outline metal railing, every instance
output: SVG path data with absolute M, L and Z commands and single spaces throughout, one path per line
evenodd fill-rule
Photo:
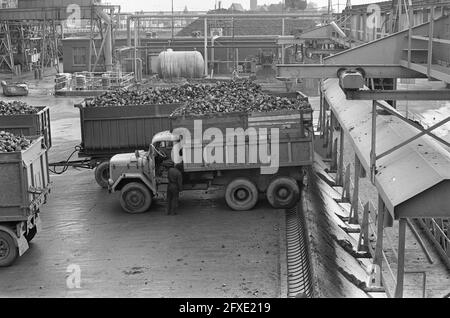
M 113 72 L 78 72 L 71 74 L 58 75 L 55 80 L 55 90 L 64 90 L 68 91 L 81 90 L 112 90 L 122 88 L 127 88 L 133 85 L 135 77 L 133 72 L 129 73 Z
M 351 176 L 351 166 L 349 163 L 342 173 L 346 176 L 343 179 L 343 198 L 346 197 L 351 204 L 351 212 L 363 211 L 363 219 L 361 223 L 356 215 L 357 223 L 361 225 L 361 230 L 358 245 L 358 251 L 368 251 L 374 258 L 375 254 L 375 250 L 369 241 L 369 237 L 373 237 L 376 241 L 378 239 L 377 234 L 378 210 L 375 205 L 370 199 L 365 205 L 359 197 L 355 197 L 354 189 L 355 187 L 355 181 Z M 450 242 L 448 237 L 448 233 L 450 224 L 450 220 L 447 220 L 447 235 L 444 239 L 442 236 L 443 232 L 440 226 L 431 219 L 422 220 L 431 226 L 431 232 L 433 232 L 437 241 L 445 242 L 446 252 L 450 258 Z M 398 262 L 398 252 L 395 244 L 394 233 L 387 227 L 383 227 L 383 235 L 387 244 L 387 248 L 392 254 L 394 262 Z M 381 252 L 383 263 L 386 267 L 387 271 L 394 286 L 397 284 L 397 277 L 394 272 L 393 265 L 388 256 L 387 252 L 384 248 Z M 411 275 L 420 274 L 424 278 L 422 279 L 421 294 L 422 298 L 426 298 L 427 282 L 427 271 L 406 271 L 405 274 Z M 394 293 L 393 290 L 389 290 L 385 275 L 381 275 L 382 284 L 388 297 L 392 297 Z M 422 241 L 418 239 L 419 244 L 425 249 Z M 426 249 L 425 254 L 429 253 Z
M 368 252 L 376 259 L 376 251 L 371 242 L 372 239 L 379 240 L 377 227 L 379 220 L 378 210 L 375 205 L 370 199 L 364 205 L 359 195 L 359 187 L 355 184 L 360 182 L 356 175 L 362 172 L 356 168 L 359 166 L 355 163 L 355 177 L 352 176 L 352 166 L 349 162 L 344 168 L 344 158 L 338 152 L 338 138 L 331 140 L 328 136 L 328 143 L 333 144 L 331 152 L 331 170 L 336 172 L 336 186 L 342 186 L 342 193 L 341 202 L 348 202 L 351 204 L 350 213 L 347 223 L 352 224 L 358 224 L 361 226 L 360 235 L 358 242 L 358 251 L 364 251 Z M 399 263 L 399 253 L 395 245 L 396 239 L 392 229 L 388 227 L 383 226 L 382 231 L 384 239 L 387 244 L 386 249 L 382 248 L 379 252 L 378 264 L 384 264 L 388 276 L 382 274 L 373 272 L 369 280 L 368 286 L 384 286 L 387 297 L 393 297 L 394 292 L 387 287 L 393 285 L 388 283 L 388 281 L 392 282 L 395 287 L 397 284 L 397 276 L 393 268 L 394 263 Z M 450 220 L 446 219 L 437 221 L 436 219 L 425 219 L 420 221 L 422 226 L 429 234 L 436 247 L 440 249 L 440 253 L 443 257 L 444 263 L 450 262 L 450 241 L 449 236 Z M 411 231 L 424 252 L 430 264 L 434 263 L 433 257 L 413 223 L 414 222 L 407 221 Z M 403 274 L 412 275 L 422 275 L 421 296 L 425 298 L 427 289 L 427 273 L 421 270 L 419 271 L 407 271 Z M 329 113 L 327 118 L 324 132 L 331 125 Z
M 421 227 L 433 243 L 445 264 L 450 270 L 450 219 L 419 219 L 417 220 Z

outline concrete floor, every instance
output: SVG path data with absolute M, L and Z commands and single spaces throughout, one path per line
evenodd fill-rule
M 161 203 L 154 205 L 150 212 L 140 215 L 128 215 L 121 210 L 117 194 L 112 195 L 97 186 L 92 171 L 70 169 L 66 174 L 52 177 L 52 191 L 48 203 L 42 208 L 43 230 L 32 243 L 30 250 L 11 267 L 0 269 L 0 297 L 236 297 L 279 297 L 285 295 L 280 278 L 286 258 L 283 243 L 284 215 L 282 211 L 273 210 L 263 201 L 251 212 L 233 212 L 228 209 L 220 193 L 207 194 L 200 192 L 182 195 L 178 216 L 167 216 Z M 50 95 L 54 77 L 48 77 L 41 81 L 29 81 L 31 91 L 29 96 L 21 99 L 32 105 L 49 105 L 51 110 L 53 142 L 54 146 L 50 152 L 50 161 L 63 161 L 80 141 L 80 134 L 78 109 L 72 106 L 83 99 L 56 97 Z M 81 268 L 81 289 L 69 289 L 66 283 L 72 264 Z
M 150 212 L 140 215 L 128 215 L 121 210 L 117 195 L 110 195 L 95 184 L 89 171 L 72 171 L 64 175 L 53 177 L 53 190 L 49 202 L 42 210 L 43 230 L 33 242 L 30 250 L 11 267 L 0 269 L 0 296 L 15 297 L 212 297 L 280 297 L 280 291 L 280 235 L 279 229 L 284 219 L 282 214 L 263 205 L 251 212 L 241 213 L 229 211 L 219 194 L 190 193 L 183 196 L 180 203 L 179 216 L 167 216 L 163 204 L 156 204 Z M 71 264 L 81 266 L 81 289 L 68 289 L 66 285 L 67 269 Z

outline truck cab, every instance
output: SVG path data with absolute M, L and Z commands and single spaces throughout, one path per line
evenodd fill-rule
M 109 192 L 121 192 L 120 202 L 123 209 L 129 213 L 142 213 L 148 210 L 152 203 L 153 199 L 159 196 L 163 193 L 162 189 L 167 183 L 167 178 L 165 164 L 171 160 L 171 154 L 174 143 L 178 141 L 177 137 L 168 131 L 158 133 L 154 136 L 148 151 L 138 150 L 133 153 L 119 154 L 112 157 L 110 161 L 110 169 Z

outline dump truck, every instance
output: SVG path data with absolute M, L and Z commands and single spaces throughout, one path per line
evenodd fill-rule
M 17 257 L 22 256 L 29 248 L 29 243 L 35 236 L 39 232 L 41 227 L 40 212 L 41 207 L 45 204 L 50 190 L 49 186 L 50 182 L 48 166 L 48 161 L 47 148 L 42 137 L 37 137 L 32 139 L 31 145 L 25 150 L 6 153 L 0 153 L 0 196 L 0 267 L 4 267 L 13 264 Z
M 183 175 L 183 190 L 207 190 L 213 188 L 225 188 L 225 201 L 232 210 L 240 211 L 251 210 L 257 204 L 260 194 L 264 194 L 272 207 L 279 209 L 292 207 L 297 204 L 304 175 L 304 167 L 312 165 L 313 159 L 312 109 L 292 111 L 279 111 L 259 113 L 226 113 L 203 117 L 194 116 L 170 117 L 171 129 L 155 134 L 148 150 L 137 150 L 133 153 L 122 154 L 112 157 L 110 161 L 110 170 L 109 189 L 111 193 L 120 191 L 120 204 L 127 213 L 143 213 L 149 209 L 154 199 L 164 198 L 167 190 L 167 172 L 164 168 L 164 163 L 172 160 L 180 165 Z M 221 134 L 225 142 L 214 143 Z M 267 153 L 266 158 L 257 158 L 260 153 Z M 214 138 L 202 138 L 210 136 L 213 132 Z M 209 151 L 212 146 L 215 151 Z M 273 161 L 277 164 L 272 167 Z
M 132 152 L 136 149 L 147 149 L 151 142 L 153 135 L 158 132 L 163 130 L 170 129 L 169 117 L 172 112 L 181 105 L 177 104 L 141 105 L 132 105 L 112 107 L 87 107 L 88 103 L 90 99 L 86 99 L 81 103 L 74 106 L 80 110 L 81 136 L 81 143 L 79 149 L 78 155 L 81 160 L 72 162 L 72 165 L 77 165 L 88 168 L 95 169 L 95 178 L 98 184 L 104 188 L 108 188 L 109 172 L 109 162 L 110 158 L 117 154 Z M 64 165 L 66 162 L 53 164 L 56 165 L 60 164 Z

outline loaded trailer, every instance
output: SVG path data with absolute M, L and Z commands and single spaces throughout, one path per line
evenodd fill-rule
M 251 210 L 257 203 L 260 195 L 263 193 L 273 208 L 290 208 L 297 204 L 304 175 L 303 168 L 312 164 L 313 155 L 312 109 L 293 111 L 279 111 L 259 113 L 225 113 L 202 117 L 196 116 L 170 117 L 170 131 L 163 131 L 155 135 L 148 151 L 138 150 L 133 153 L 123 154 L 112 157 L 110 161 L 110 175 L 109 186 L 110 192 L 121 192 L 120 202 L 123 209 L 130 213 L 142 213 L 149 209 L 154 199 L 165 197 L 167 189 L 167 171 L 161 167 L 169 159 L 182 162 L 180 166 L 183 174 L 183 190 L 205 190 L 218 187 L 225 188 L 225 200 L 230 208 L 238 211 Z M 225 142 L 217 144 L 213 142 L 220 134 Z M 209 132 L 215 131 L 214 138 L 202 139 Z M 259 149 L 265 149 L 267 158 L 258 158 L 258 154 L 265 153 Z M 276 159 L 276 163 L 273 168 L 270 161 Z M 215 150 L 208 152 L 209 146 Z M 229 135 L 230 130 L 236 134 Z
M 39 231 L 41 222 L 39 217 L 40 209 L 46 202 L 50 190 L 49 186 L 50 182 L 49 177 L 47 148 L 43 137 L 32 138 L 32 144 L 25 150 L 14 152 L 4 153 L 0 153 L 0 263 L 0 267 L 9 266 L 15 261 L 17 257 L 23 255 L 29 247 L 28 243 L 32 240 Z
M 9 132 L 15 135 L 20 135 L 28 137 L 42 136 L 47 149 L 52 148 L 52 139 L 50 121 L 50 109 L 46 106 L 35 106 L 36 113 L 28 114 L 0 115 L 0 131 L 4 131 Z
M 104 188 L 108 188 L 109 170 L 109 162 L 110 158 L 117 154 L 132 152 L 136 149 L 147 149 L 151 142 L 153 135 L 160 131 L 170 129 L 169 117 L 172 112 L 181 105 L 177 104 L 141 105 L 134 105 L 111 107 L 87 107 L 89 99 L 85 99 L 82 103 L 74 105 L 80 112 L 81 134 L 81 143 L 79 147 L 78 157 L 82 160 L 70 163 L 65 162 L 52 164 L 54 166 L 71 164 L 72 165 L 95 169 L 95 178 L 98 184 Z
M 88 107 L 93 98 L 88 98 L 74 106 L 80 110 L 81 142 L 77 149 L 80 160 L 51 163 L 50 166 L 55 167 L 61 166 L 65 167 L 72 166 L 94 169 L 95 179 L 102 188 L 108 188 L 109 172 L 109 161 L 113 155 L 133 152 L 137 149 L 148 149 L 154 135 L 162 131 L 170 130 L 176 126 L 176 118 L 168 118 L 182 104 L 155 104 L 102 107 Z M 300 100 L 308 100 L 300 91 L 293 93 L 272 94 L 278 96 L 296 98 Z M 305 121 L 312 117 L 312 113 L 305 116 Z

